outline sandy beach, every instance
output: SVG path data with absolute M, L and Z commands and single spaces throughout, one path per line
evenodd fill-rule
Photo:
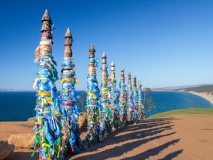
M 168 118 L 148 119 L 134 125 L 134 124 L 125 127 L 124 129 L 113 132 L 112 134 L 108 136 L 104 143 L 99 143 L 92 145 L 90 149 L 81 153 L 77 155 L 71 155 L 65 159 L 75 160 L 73 159 L 79 160 L 88 159 L 86 160 L 102 159 L 106 159 L 115 160 L 119 159 L 126 160 L 138 160 L 145 159 L 149 160 L 164 159 L 168 159 L 181 160 L 185 159 L 190 160 L 207 160 L 212 159 L 213 155 L 212 149 L 213 147 L 213 115 L 181 115 Z M 7 139 L 11 134 L 20 133 L 32 133 L 31 129 L 27 123 L 28 122 L 0 122 L 0 127 L 2 128 L 0 131 L 0 139 Z M 36 154 L 33 159 L 29 156 L 33 151 L 28 149 L 22 149 L 18 148 L 6 159 L 10 160 L 37 159 Z
M 213 93 L 209 92 L 211 93 L 207 92 L 200 92 L 188 91 L 191 93 L 198 96 L 202 97 L 207 100 L 213 104 Z

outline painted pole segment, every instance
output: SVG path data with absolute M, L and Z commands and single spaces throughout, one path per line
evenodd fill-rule
M 68 28 L 64 37 L 65 37 L 65 41 L 64 46 L 65 46 L 64 55 L 64 60 L 62 65 L 61 76 L 61 80 L 62 88 L 60 98 L 60 104 L 62 115 L 61 123 L 62 127 L 61 131 L 62 133 L 62 144 L 63 150 L 64 152 L 75 153 L 79 153 L 80 151 L 81 140 L 80 137 L 80 133 L 78 125 L 78 119 L 79 115 L 78 108 L 76 104 L 77 93 L 75 89 L 75 84 L 79 83 L 78 82 L 75 76 L 75 68 L 74 59 L 72 53 L 72 47 L 71 49 L 72 43 L 72 35 L 69 28 Z
M 126 120 L 127 116 L 127 111 L 126 96 L 127 93 L 126 90 L 125 78 L 124 69 L 122 69 L 121 72 L 120 82 L 119 84 L 120 90 L 119 105 L 120 109 L 119 114 L 119 126 L 122 127 L 125 125 L 127 118 Z
M 34 149 L 38 151 L 39 159 L 59 159 L 63 157 L 61 150 L 61 126 L 60 122 L 61 118 L 60 108 L 58 99 L 57 90 L 55 85 L 55 81 L 58 80 L 58 75 L 57 71 L 55 67 L 57 63 L 53 60 L 52 51 L 52 43 L 53 45 L 52 37 L 53 39 L 52 32 L 53 28 L 52 27 L 52 21 L 49 14 L 47 10 L 46 10 L 43 16 L 41 21 L 42 25 L 41 31 L 42 35 L 40 43 L 35 52 L 36 59 L 33 61 L 38 64 L 39 68 L 38 77 L 34 81 L 33 87 L 37 92 L 37 97 L 35 110 L 36 112 L 36 117 L 34 129 L 35 130 Z
M 127 109 L 128 107 L 127 112 L 127 119 L 129 123 L 132 123 L 133 121 L 133 113 L 134 109 L 133 98 L 133 94 L 132 85 L 131 78 L 131 74 L 129 71 L 128 75 L 128 79 L 127 94 Z
M 133 110 L 134 108 L 133 115 L 133 120 L 134 122 L 138 121 L 139 112 L 138 111 L 138 95 L 137 84 L 137 80 L 135 76 L 133 79 L 133 103 L 134 101 L 133 105 L 134 103 Z
M 96 75 L 96 68 L 98 65 L 98 61 L 99 60 L 95 59 L 95 49 L 93 45 L 91 45 L 89 51 L 89 63 L 87 81 L 87 91 L 86 89 L 87 94 L 86 105 L 87 103 L 86 109 L 87 107 L 87 120 L 88 122 L 86 139 L 88 139 L 90 143 L 99 142 L 100 127 L 99 122 L 99 114 L 100 110 L 99 105 L 99 96 L 100 92 Z
M 107 62 L 107 57 L 105 53 L 103 53 L 102 58 L 102 65 L 101 69 L 102 73 L 101 81 L 100 96 L 99 100 L 101 108 L 100 117 L 100 136 L 99 136 L 101 143 L 104 139 L 105 135 L 106 134 L 110 133 L 112 129 L 111 126 L 111 120 L 112 116 L 111 111 L 109 107 L 109 95 L 108 78 L 108 74 L 107 67 L 108 69 Z
M 111 67 L 111 71 L 109 79 L 109 94 L 110 92 L 109 99 L 109 106 L 111 110 L 112 114 L 111 125 L 112 123 L 112 129 L 115 130 L 113 129 L 118 129 L 119 125 L 119 113 L 120 109 L 119 104 L 119 93 L 120 95 L 119 91 L 116 86 L 116 82 L 115 65 L 113 61 L 112 60 Z
M 142 92 L 142 84 L 140 80 L 138 82 L 138 107 L 139 117 L 138 115 L 139 120 L 143 120 L 144 112 L 143 99 L 142 95 L 143 97 Z

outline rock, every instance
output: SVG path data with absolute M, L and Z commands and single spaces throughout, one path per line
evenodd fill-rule
M 10 136 L 8 140 L 8 143 L 11 144 L 15 145 L 16 148 L 32 148 L 33 141 L 32 140 L 34 136 L 34 134 L 29 134 L 30 133 L 26 134 L 15 134 Z
M 9 143 L 5 140 L 0 140 L 0 160 L 2 160 L 9 156 L 14 150 L 15 148 L 15 146 L 11 144 L 7 144 Z
M 81 128 L 85 126 L 87 122 L 86 117 L 86 112 L 82 112 L 79 114 L 79 118 L 78 122 L 79 128 Z
M 36 118 L 34 117 L 30 118 L 28 118 L 27 122 L 31 123 L 35 123 Z

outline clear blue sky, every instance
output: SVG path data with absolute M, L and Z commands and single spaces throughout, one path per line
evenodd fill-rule
M 125 69 L 125 73 L 131 72 L 133 77 L 135 76 L 142 81 L 144 87 L 163 87 L 189 85 L 204 84 L 212 84 L 213 76 L 213 0 L 1 0 L 0 5 L 0 88 L 15 89 L 32 89 L 32 84 L 38 70 L 37 64 L 33 63 L 34 58 L 34 52 L 40 41 L 41 35 L 40 31 L 41 25 L 41 19 L 45 9 L 48 9 L 55 27 L 53 34 L 54 38 L 53 55 L 58 64 L 57 69 L 60 72 L 63 59 L 64 45 L 64 37 L 67 27 L 70 27 L 72 33 L 74 38 L 73 49 L 73 55 L 75 59 L 76 69 L 76 73 L 79 83 L 76 87 L 79 91 L 86 88 L 88 61 L 88 51 L 90 44 L 94 44 L 96 51 L 96 57 L 100 59 L 103 52 L 107 53 L 109 65 L 113 59 L 116 66 L 117 79 L 119 80 L 121 67 Z M 98 68 L 98 79 L 100 85 L 100 67 Z M 62 89 L 58 80 L 57 85 L 59 90 Z

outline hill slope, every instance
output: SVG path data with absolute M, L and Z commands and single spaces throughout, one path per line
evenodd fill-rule
M 168 117 L 171 117 L 177 115 L 186 115 L 201 114 L 206 114 L 210 115 L 209 114 L 213 115 L 213 108 L 187 108 L 189 109 L 174 110 L 166 112 L 159 113 L 151 116 L 150 115 L 149 119 L 152 118 Z
M 203 86 L 192 87 L 180 89 L 178 89 L 178 91 L 182 90 L 183 91 L 187 91 L 202 92 L 213 92 L 213 85 L 201 85 Z

